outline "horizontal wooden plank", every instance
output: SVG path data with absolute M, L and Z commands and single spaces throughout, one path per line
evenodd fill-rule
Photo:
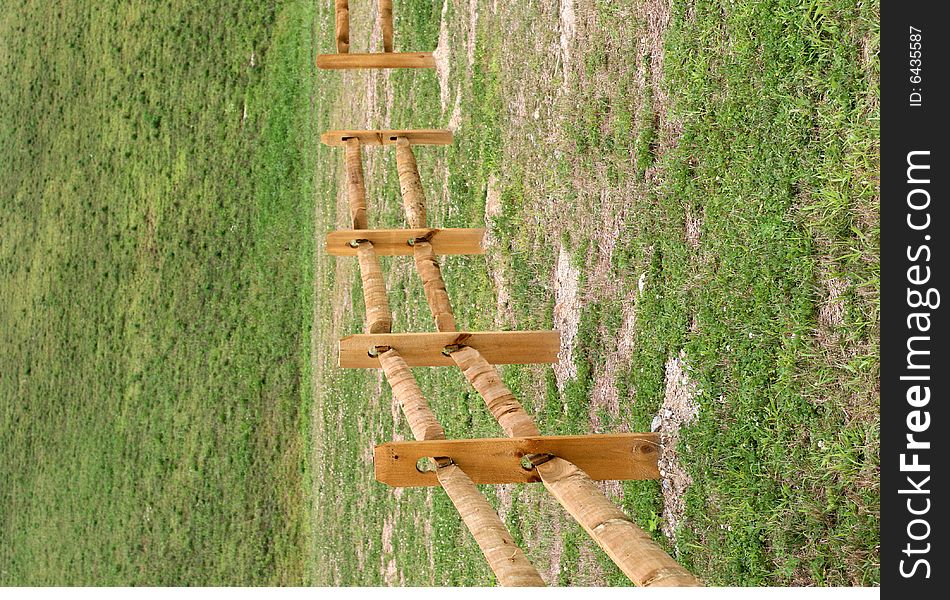
M 343 368 L 380 368 L 379 359 L 368 355 L 370 348 L 389 347 L 397 351 L 408 366 L 452 366 L 456 363 L 442 352 L 448 345 L 465 345 L 477 349 L 491 364 L 535 364 L 556 362 L 560 343 L 559 331 L 540 331 L 458 332 L 367 334 L 352 335 L 342 338 L 339 343 L 339 366 Z
M 654 433 L 620 433 L 614 434 L 571 436 L 545 436 L 535 437 L 391 442 L 376 446 L 374 450 L 375 478 L 380 482 L 395 487 L 437 486 L 439 483 L 434 472 L 420 472 L 416 465 L 420 458 L 449 457 L 477 484 L 524 483 L 541 481 L 536 469 L 526 470 L 520 464 L 521 457 L 532 454 L 551 454 L 575 464 L 594 480 L 633 480 L 658 479 L 659 435 Z
M 486 229 L 480 228 L 465 229 L 460 227 L 452 229 L 380 229 L 358 230 L 340 230 L 329 232 L 326 239 L 326 250 L 328 254 L 339 256 L 356 256 L 356 248 L 349 245 L 352 240 L 366 240 L 372 242 L 377 255 L 413 255 L 413 249 L 408 241 L 418 239 L 427 239 L 436 255 L 452 255 L 483 254 L 485 250 L 482 244 Z
M 419 129 L 415 130 L 329 130 L 320 135 L 323 144 L 331 146 L 344 146 L 346 139 L 357 138 L 361 145 L 395 145 L 398 137 L 405 137 L 413 145 L 450 145 L 453 141 L 453 134 L 451 130 L 431 129 Z
M 402 53 L 385 52 L 383 53 L 352 53 L 322 54 L 317 57 L 317 67 L 324 69 L 356 69 L 379 68 L 435 68 L 435 61 L 432 52 L 406 52 Z

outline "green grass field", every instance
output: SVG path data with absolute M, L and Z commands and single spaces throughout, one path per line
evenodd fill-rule
M 4 8 L 0 62 L 0 191 L 0 363 L 0 582 L 7 584 L 223 584 L 302 583 L 306 576 L 309 503 L 305 501 L 306 422 L 310 412 L 309 337 L 311 318 L 313 157 L 317 128 L 311 61 L 315 41 L 313 4 L 244 2 L 137 4 L 124 2 L 22 3 Z
M 65 5 L 22 1 L 0 21 L 0 321 L 0 584 L 209 584 L 484 585 L 494 581 L 478 549 L 440 489 L 389 489 L 373 481 L 372 445 L 411 435 L 379 372 L 335 369 L 334 340 L 362 329 L 363 304 L 355 261 L 325 256 L 321 237 L 346 223 L 341 152 L 319 145 L 319 132 L 332 128 L 454 128 L 454 145 L 417 149 L 433 226 L 490 228 L 494 241 L 485 256 L 446 257 L 442 268 L 460 327 L 472 330 L 562 328 L 570 356 L 561 366 L 504 366 L 503 377 L 547 434 L 648 430 L 668 391 L 665 364 L 684 356 L 699 412 L 680 432 L 676 456 L 689 482 L 671 541 L 660 482 L 606 484 L 605 491 L 687 567 L 716 585 L 873 585 L 879 583 L 879 311 L 878 4 L 840 0 L 518 2 L 403 0 L 396 3 L 396 51 L 447 49 L 440 71 L 317 72 L 313 55 L 333 50 L 333 6 L 325 1 L 174 3 L 137 8 L 78 1 Z M 520 545 L 552 585 L 626 585 L 630 583 L 540 486 L 484 486 Z M 457 369 L 414 370 L 449 437 L 498 437 L 500 430 Z M 434 330 L 411 259 L 383 258 L 396 331 Z M 385 149 L 365 151 L 371 226 L 404 226 L 393 154 Z M 379 43 L 370 0 L 351 0 L 351 49 L 358 52 Z

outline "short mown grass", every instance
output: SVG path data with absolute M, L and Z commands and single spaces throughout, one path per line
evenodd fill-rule
M 301 2 L 272 5 L 257 2 L 171 3 L 80 2 L 71 4 L 19 2 L 5 8 L 0 59 L 0 232 L 0 582 L 6 585 L 80 585 L 289 584 L 306 582 L 309 503 L 303 483 L 310 409 L 309 360 L 312 270 L 312 154 L 317 133 L 311 116 L 312 6 Z

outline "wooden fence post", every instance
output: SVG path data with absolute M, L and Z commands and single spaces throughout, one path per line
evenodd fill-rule
M 378 0 L 378 13 L 382 36 L 384 51 L 389 53 L 393 52 L 393 5 L 392 0 Z
M 463 471 L 446 459 L 433 458 L 437 461 L 437 477 L 479 546 L 500 583 L 505 586 L 544 586 L 543 580 L 519 547 L 513 541 L 504 524 L 475 485 Z M 385 374 L 417 440 L 445 439 L 444 431 L 429 407 L 409 368 L 396 351 L 391 349 L 380 353 L 379 358 Z
M 396 145 L 399 137 L 404 137 L 413 145 L 450 145 L 453 141 L 453 135 L 451 130 L 423 129 L 414 129 L 410 130 L 329 130 L 321 133 L 321 142 L 326 145 L 339 146 L 344 145 L 349 138 L 358 138 L 362 146 L 383 145 Z
M 338 53 L 348 53 L 349 45 L 349 21 L 348 0 L 335 0 L 335 14 L 336 44 Z
M 676 562 L 654 542 L 652 538 L 611 502 L 584 472 L 570 462 L 555 457 L 535 467 L 549 491 L 601 547 L 627 576 L 638 586 L 697 586 L 702 585 L 694 576 Z
M 451 366 L 457 364 L 446 352 L 446 348 L 454 348 L 463 345 L 479 352 L 484 359 L 495 364 L 521 364 L 556 363 L 560 337 L 557 331 L 543 330 L 542 331 L 446 332 L 355 334 L 339 339 L 339 367 L 344 368 L 380 368 L 378 358 L 367 354 L 367 348 L 388 347 L 396 350 L 409 366 Z
M 533 567 L 516 544 L 496 513 L 468 476 L 453 463 L 437 469 L 438 480 L 460 514 L 463 520 L 475 539 L 500 583 L 505 586 L 540 587 L 546 585 L 537 570 Z
M 532 457 L 544 485 L 637 586 L 694 586 L 701 585 L 697 579 L 677 563 L 628 517 L 611 502 L 583 471 L 568 461 L 555 457 L 539 455 Z M 476 349 L 463 347 L 450 354 L 467 378 L 482 396 L 492 414 L 510 437 L 520 437 L 540 435 L 532 419 L 502 382 L 495 367 L 487 362 Z
M 356 138 L 348 138 L 345 143 L 345 167 L 347 179 L 347 189 L 353 229 L 368 229 L 363 171 L 361 157 L 360 140 Z
M 410 228 L 426 228 L 426 211 L 424 191 L 421 182 L 416 161 L 409 140 L 401 135 L 397 140 L 396 157 L 398 173 L 405 212 Z
M 414 437 L 419 440 L 445 439 L 444 430 L 429 407 L 411 371 L 402 358 L 396 351 L 390 349 L 379 354 L 379 360 L 387 380 L 392 388 L 394 396 L 402 408 Z
M 374 244 L 377 254 L 381 256 L 406 255 L 414 254 L 412 245 L 418 240 L 426 241 L 431 245 L 433 253 L 440 255 L 458 255 L 483 254 L 485 250 L 483 243 L 485 229 L 465 229 L 461 228 L 441 229 L 400 229 L 338 230 L 327 233 L 325 249 L 329 255 L 352 256 L 356 254 L 355 249 L 349 243 L 354 239 L 366 239 Z
M 477 484 L 527 483 L 543 481 L 536 469 L 526 470 L 521 462 L 521 458 L 556 456 L 572 463 L 594 480 L 629 480 L 660 479 L 658 464 L 659 435 L 655 433 L 616 433 L 610 434 L 567 436 L 545 436 L 387 442 L 374 447 L 374 468 L 377 481 L 395 487 L 414 487 L 439 485 L 434 472 L 421 472 L 416 467 L 418 459 L 426 457 L 448 457 Z
M 435 60 L 432 52 L 389 52 L 387 53 L 350 53 L 322 54 L 317 56 L 317 67 L 325 69 L 358 69 L 381 68 L 436 68 Z
M 368 333 L 391 333 L 392 318 L 379 260 L 374 250 L 372 243 L 365 241 L 359 241 L 357 251 L 362 282 L 366 314 L 366 327 Z
M 518 437 L 540 436 L 540 432 L 527 412 L 501 380 L 496 368 L 487 362 L 476 349 L 464 346 L 449 355 L 462 370 L 464 375 L 483 398 L 489 410 L 509 437 Z
M 441 273 L 440 267 L 435 255 L 431 244 L 427 242 L 416 241 L 413 247 L 413 251 L 416 268 L 422 280 L 425 295 L 436 324 L 436 328 L 440 331 L 456 331 L 456 323 L 450 302 Z

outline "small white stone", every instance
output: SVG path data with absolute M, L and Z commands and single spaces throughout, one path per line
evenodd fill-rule
M 662 424 L 662 419 L 660 415 L 656 415 L 653 419 L 651 423 L 651 432 L 655 432 L 659 430 L 659 429 Z

